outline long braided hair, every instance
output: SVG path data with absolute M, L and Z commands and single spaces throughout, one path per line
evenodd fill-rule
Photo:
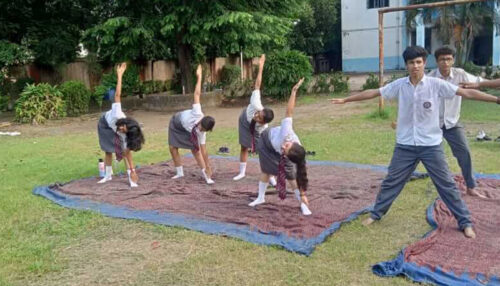
M 298 186 L 300 190 L 306 191 L 308 187 L 307 169 L 306 165 L 305 154 L 306 154 L 305 150 L 301 145 L 297 143 L 293 143 L 292 147 L 289 150 L 287 156 L 292 162 L 296 164 L 297 168 L 297 176 L 296 181 Z

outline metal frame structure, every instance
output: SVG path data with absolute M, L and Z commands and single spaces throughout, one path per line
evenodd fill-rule
M 379 42 L 379 86 L 383 87 L 384 65 L 384 15 L 386 13 L 402 11 L 419 9 L 426 8 L 434 8 L 462 4 L 478 2 L 486 2 L 486 0 L 449 0 L 451 1 L 436 2 L 432 3 L 411 5 L 400 7 L 396 7 L 382 8 L 378 10 L 378 20 Z M 382 97 L 380 97 L 379 102 L 379 111 L 382 111 L 384 107 L 384 102 Z

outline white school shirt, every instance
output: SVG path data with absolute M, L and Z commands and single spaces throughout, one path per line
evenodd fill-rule
M 444 127 L 448 129 L 455 127 L 459 121 L 460 115 L 462 96 L 457 96 L 449 99 L 442 99 L 442 102 L 440 106 L 440 127 Z M 472 75 L 460 68 L 451 68 L 449 77 L 445 77 L 440 73 L 439 69 L 435 69 L 428 74 L 428 76 L 439 78 L 458 86 L 462 82 L 474 82 L 476 83 L 484 81 L 484 79 L 480 77 Z
M 126 116 L 123 112 L 121 108 L 121 103 L 119 102 L 117 103 L 113 103 L 111 107 L 113 107 L 109 111 L 105 113 L 105 118 L 107 122 L 109 127 L 113 129 L 116 132 L 117 129 L 116 122 L 119 119 L 126 118 Z
M 424 76 L 421 81 L 415 86 L 412 85 L 409 77 L 399 79 L 379 89 L 383 99 L 390 100 L 394 99 L 398 100 L 398 116 L 397 123 L 396 140 L 398 144 L 417 146 L 434 146 L 439 145 L 442 141 L 442 131 L 439 124 L 439 111 L 441 98 L 453 98 L 456 94 L 458 87 L 443 80 L 436 78 Z
M 270 140 L 272 145 L 276 152 L 282 154 L 281 146 L 286 142 L 291 142 L 301 144 L 299 139 L 293 130 L 292 124 L 293 122 L 292 117 L 286 117 L 281 121 L 281 125 L 270 129 L 269 134 Z
M 247 120 L 250 123 L 254 116 L 256 112 L 261 111 L 264 109 L 264 108 L 261 101 L 261 95 L 260 90 L 254 90 L 252 93 L 250 100 L 250 104 L 248 106 L 246 110 L 246 114 Z M 259 134 L 267 128 L 268 128 L 268 124 L 265 124 L 261 125 L 260 123 L 256 123 L 255 128 L 255 129 Z
M 126 134 L 119 132 L 117 132 L 117 128 L 116 123 L 118 119 L 126 118 L 126 116 L 123 112 L 121 108 L 121 104 L 122 103 L 118 102 L 117 103 L 113 103 L 111 107 L 113 107 L 109 111 L 105 113 L 105 119 L 108 124 L 108 126 L 121 137 L 123 144 L 123 149 L 126 149 Z
M 199 103 L 197 104 L 193 104 L 191 109 L 186 110 L 181 112 L 180 118 L 182 126 L 189 132 L 191 133 L 192 130 L 197 123 L 200 122 L 204 115 L 201 109 L 201 105 Z M 198 141 L 200 145 L 206 143 L 206 132 L 201 132 L 199 128 L 197 128 L 196 133 L 197 131 Z

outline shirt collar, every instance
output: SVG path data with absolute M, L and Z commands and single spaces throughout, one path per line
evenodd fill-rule
M 447 79 L 447 77 L 444 77 L 440 72 L 439 68 L 435 70 L 437 71 L 436 72 L 439 78 L 443 79 Z M 452 68 L 450 69 L 450 73 L 448 77 L 448 78 L 453 79 L 454 77 L 454 69 Z
M 424 84 L 425 86 L 425 82 L 427 81 L 427 77 L 424 72 L 424 75 L 420 82 L 417 84 Z M 407 76 L 406 79 L 406 83 L 410 84 L 411 86 L 412 84 L 410 80 L 410 76 Z

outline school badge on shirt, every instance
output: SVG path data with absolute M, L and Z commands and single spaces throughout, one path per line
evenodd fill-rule
M 429 109 L 432 105 L 431 102 L 425 102 L 424 101 L 423 106 L 425 109 Z

